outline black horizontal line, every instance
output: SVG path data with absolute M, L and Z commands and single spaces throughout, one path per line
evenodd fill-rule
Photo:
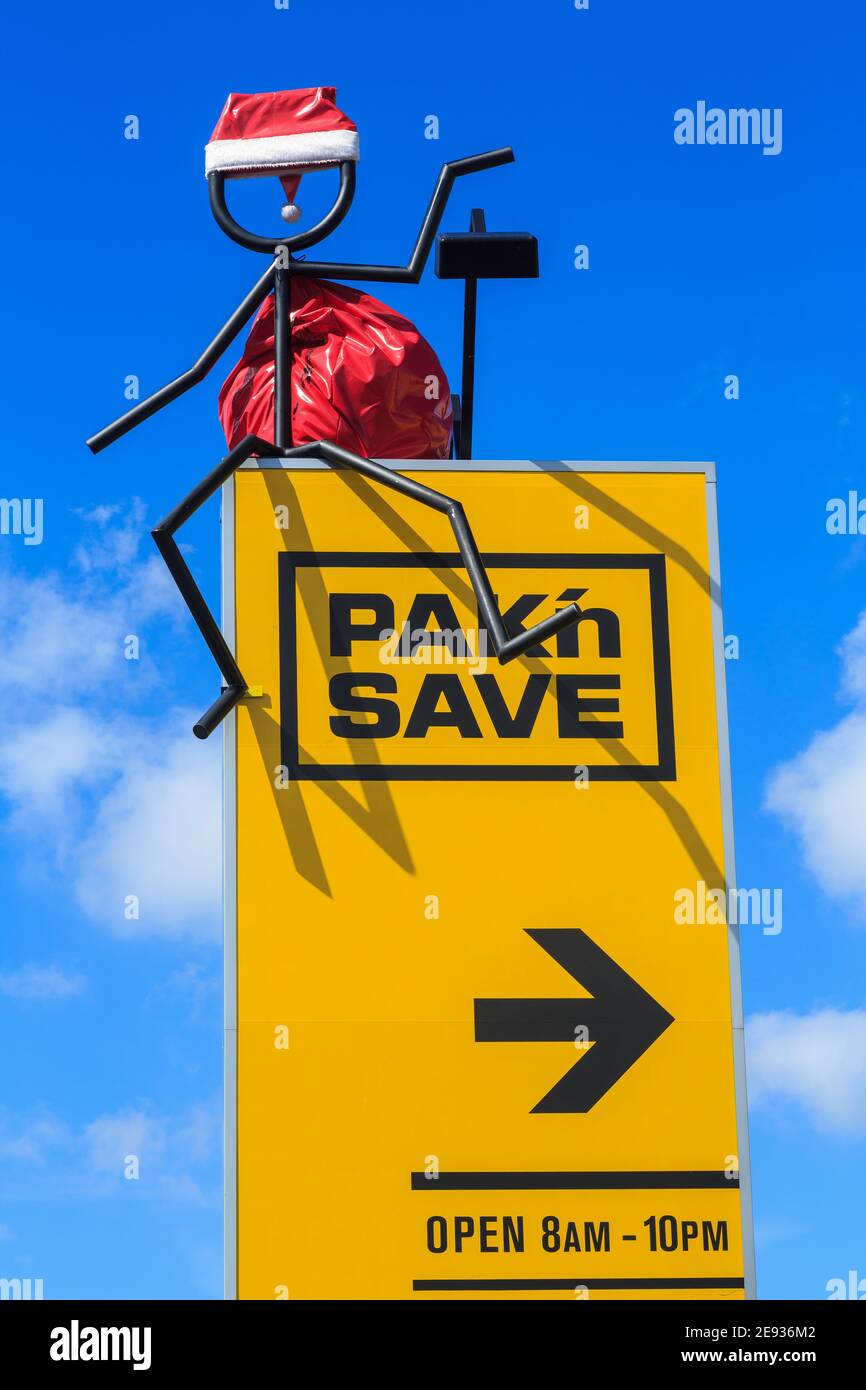
M 423 1172 L 412 1172 L 411 1177 L 412 1191 L 525 1190 L 689 1189 L 739 1189 L 739 1176 L 730 1176 L 725 1170 L 686 1170 L 682 1171 L 596 1171 L 574 1172 L 443 1172 L 434 1178 Z
M 298 781 L 415 781 L 574 782 L 575 765 L 508 765 L 380 764 L 372 763 L 335 764 L 295 763 L 288 766 L 289 778 Z M 606 764 L 586 767 L 587 781 L 592 782 L 675 781 L 672 764 L 636 764 Z
M 481 557 L 486 566 L 498 568 L 577 568 L 649 569 L 656 568 L 663 557 L 659 552 L 590 553 L 570 552 L 485 552 Z M 296 551 L 285 553 L 287 560 L 296 566 L 429 568 L 466 569 L 460 552 L 401 552 Z
M 651 1290 L 742 1289 L 746 1286 L 743 1278 L 582 1278 L 576 1276 L 566 1279 L 479 1279 L 439 1280 L 419 1279 L 413 1280 L 413 1291 L 489 1291 L 494 1292 L 546 1290 L 555 1291 L 570 1291 L 578 1287 L 600 1290 Z

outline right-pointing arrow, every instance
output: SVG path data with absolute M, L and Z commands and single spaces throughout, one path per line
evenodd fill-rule
M 534 1107 L 532 1113 L 587 1113 L 673 1022 L 673 1017 L 580 929 L 535 929 L 526 933 L 594 997 L 579 999 L 475 999 L 475 1038 L 477 1042 L 574 1042 L 579 1035 L 586 1040 L 586 1052 Z

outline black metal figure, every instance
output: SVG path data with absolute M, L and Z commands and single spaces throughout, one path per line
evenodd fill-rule
M 339 189 L 331 209 L 314 227 L 289 237 L 267 238 L 242 228 L 227 209 L 223 173 L 208 174 L 210 206 L 218 225 L 234 242 L 271 257 L 268 268 L 191 368 L 87 440 L 88 447 L 96 454 L 201 381 L 272 290 L 275 307 L 274 443 L 248 434 L 151 533 L 226 682 L 218 698 L 194 726 L 196 737 L 206 738 L 246 693 L 249 688 L 173 537 L 178 529 L 249 457 L 314 457 L 337 469 L 348 468 L 448 516 L 478 604 L 479 620 L 500 663 L 508 662 L 580 618 L 574 603 L 528 629 L 512 635 L 506 630 L 472 532 L 459 502 L 383 465 L 325 441 L 293 447 L 291 433 L 291 278 L 294 273 L 316 279 L 419 283 L 455 178 L 514 161 L 513 150 L 505 148 L 444 163 L 408 263 L 403 266 L 318 262 L 292 257 L 323 240 L 346 217 L 356 190 L 355 162 L 341 161 Z M 469 233 L 439 237 L 437 275 L 466 280 L 464 323 L 463 410 L 459 439 L 471 448 L 476 278 L 537 275 L 537 246 L 532 236 L 487 234 L 482 212 L 474 211 Z

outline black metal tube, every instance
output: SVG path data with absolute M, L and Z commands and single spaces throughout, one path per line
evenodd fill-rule
M 457 160 L 451 161 L 445 166 L 451 170 L 455 177 L 460 177 L 495 167 L 501 166 L 515 161 L 513 147 L 502 147 L 475 155 L 463 157 Z
M 171 533 L 155 529 L 151 534 L 186 604 L 221 672 L 229 685 L 246 689 L 247 685 L 219 627 L 216 623 Z
M 459 394 L 453 392 L 451 396 L 452 412 L 452 446 L 451 457 L 458 460 L 461 456 L 462 414 L 462 402 Z
M 205 739 L 244 695 L 249 687 L 217 623 L 205 601 L 175 541 L 174 533 L 250 455 L 318 458 L 335 468 L 349 468 L 384 486 L 448 516 L 460 553 L 477 601 L 479 620 L 489 634 L 496 656 L 502 665 L 579 619 L 579 609 L 573 603 L 524 632 L 510 637 L 502 620 L 484 564 L 461 503 L 374 460 L 366 459 L 325 441 L 279 449 L 254 435 L 247 436 L 194 488 L 152 532 L 154 540 L 226 683 L 226 688 L 193 728 L 197 737 Z
M 220 462 L 156 527 L 156 531 L 172 534 L 209 498 L 246 458 L 254 454 L 265 457 L 274 457 L 278 452 L 273 444 L 253 435 L 247 435 Z
M 284 457 L 317 457 L 337 468 L 349 468 L 375 480 L 385 487 L 409 497 L 448 516 L 465 567 L 476 598 L 480 619 L 490 636 L 494 652 L 502 665 L 579 619 L 581 610 L 573 603 L 522 633 L 510 637 L 503 623 L 481 556 L 462 506 L 458 501 L 388 468 L 377 460 L 365 459 L 328 442 L 320 441 L 313 444 L 300 446 L 282 451 Z
M 472 458 L 476 327 L 477 281 L 474 277 L 465 280 L 464 299 L 463 352 L 462 374 L 460 439 L 461 457 L 468 460 Z
M 197 737 L 205 739 L 245 694 L 248 686 L 216 620 L 207 605 L 174 539 L 174 532 L 209 498 L 246 458 L 253 454 L 273 455 L 275 450 L 272 444 L 251 435 L 245 437 L 168 515 L 152 532 L 152 536 L 187 607 L 214 658 L 227 686 L 217 700 L 195 725 L 193 731 Z
M 377 460 L 364 458 L 327 441 L 319 441 L 282 450 L 281 457 L 313 457 L 326 462 L 336 469 L 343 468 L 350 469 L 379 482 L 382 486 L 398 492 L 446 514 L 454 504 L 453 500 L 417 481 L 393 470 Z
M 274 265 L 268 268 L 191 368 L 88 439 L 87 446 L 96 454 L 201 381 L 259 306 L 273 287 Z
M 458 501 L 452 501 L 448 513 L 462 559 L 476 597 L 480 621 L 491 637 L 494 653 L 501 664 L 505 664 L 579 619 L 580 611 L 574 603 L 515 636 L 509 635 L 501 618 L 484 564 L 462 506 Z
M 291 268 L 278 266 L 275 275 L 274 315 L 275 321 L 274 353 L 275 357 L 274 390 L 274 442 L 279 449 L 292 447 L 292 380 Z
M 250 232 L 240 226 L 228 211 L 225 196 L 225 174 L 213 173 L 208 176 L 209 200 L 212 213 L 219 226 L 232 240 L 248 249 L 274 255 L 280 246 L 287 245 L 294 254 L 320 241 L 341 223 L 351 207 L 356 187 L 356 164 L 350 160 L 340 164 L 340 186 L 336 200 L 327 214 L 320 222 L 308 230 L 291 237 L 270 238 Z
M 468 460 L 472 458 L 473 437 L 474 395 L 477 305 L 477 278 L 469 277 L 465 280 L 464 297 L 463 348 L 460 439 L 460 457 Z M 486 221 L 483 209 L 473 208 L 470 217 L 469 230 L 471 234 L 483 234 L 486 230 Z
M 502 665 L 579 619 L 579 608 L 573 603 L 524 632 L 510 637 L 505 627 L 480 553 L 460 502 L 374 460 L 366 459 L 325 441 L 278 450 L 272 445 L 251 434 L 239 443 L 152 532 L 153 538 L 190 612 L 218 666 L 227 687 L 193 729 L 199 739 L 207 737 L 249 688 L 177 545 L 173 534 L 250 455 L 318 458 L 335 468 L 349 468 L 384 486 L 448 516 L 464 566 L 476 597 L 480 624 L 486 629 L 498 659 Z
M 206 739 L 230 712 L 244 695 L 246 690 L 245 685 L 225 688 L 217 699 L 201 717 L 193 727 L 193 732 L 198 739 Z
M 317 278 L 396 283 L 418 283 L 422 275 L 454 182 L 456 178 L 514 161 L 513 149 L 506 147 L 486 153 L 448 162 L 443 165 L 408 263 L 402 266 L 304 261 L 304 274 Z
M 496 604 L 492 588 L 466 516 L 461 504 L 455 501 L 451 506 L 448 513 L 459 549 L 476 598 L 480 622 L 490 635 L 496 656 L 505 647 L 509 637 Z
M 248 435 L 153 529 L 153 538 L 227 685 L 194 727 L 195 736 L 206 739 L 249 688 L 174 539 L 174 533 L 250 455 L 319 458 L 334 468 L 348 468 L 448 516 L 478 604 L 479 622 L 484 624 L 500 662 L 507 662 L 580 618 L 575 603 L 514 637 L 508 635 L 468 521 L 459 502 L 381 464 L 324 441 L 300 447 L 292 447 L 291 392 L 291 306 L 292 252 L 316 243 L 344 219 L 355 191 L 355 165 L 349 160 L 341 165 L 339 195 L 327 216 L 311 230 L 291 238 L 269 239 L 245 231 L 231 216 L 226 205 L 223 174 L 208 177 L 211 206 L 218 224 L 232 239 L 249 248 L 275 255 L 282 247 L 289 264 L 272 263 L 192 367 L 87 441 L 95 454 L 200 381 L 273 288 L 275 295 L 274 444 Z M 514 154 L 508 147 L 444 164 L 406 267 L 304 261 L 297 269 L 310 277 L 414 283 L 420 281 L 455 178 L 513 161 Z M 476 280 L 467 281 L 464 308 L 464 457 L 471 457 L 476 303 Z M 483 214 L 473 212 L 472 230 L 483 229 Z
M 443 165 L 407 266 L 399 266 L 304 261 L 303 274 L 318 278 L 397 283 L 418 283 L 424 270 L 455 178 L 512 162 L 515 156 L 510 146 L 485 153 L 467 157 Z M 91 452 L 97 453 L 200 382 L 274 286 L 275 266 L 271 265 L 191 368 L 87 440 Z M 346 161 L 341 166 L 341 182 L 337 200 L 325 218 L 310 230 L 291 238 L 266 238 L 244 231 L 229 214 L 225 200 L 225 175 L 213 174 L 207 178 L 211 208 L 220 227 L 235 241 L 251 249 L 275 255 L 279 246 L 286 246 L 291 254 L 318 242 L 344 219 L 354 196 L 356 175 L 354 162 Z

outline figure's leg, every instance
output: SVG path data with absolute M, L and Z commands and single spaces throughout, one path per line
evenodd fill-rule
M 458 501 L 388 467 L 322 440 L 284 450 L 253 435 L 246 436 L 194 490 L 153 530 L 152 535 L 226 683 L 218 698 L 195 725 L 193 731 L 199 739 L 208 737 L 249 688 L 173 537 L 177 529 L 251 456 L 288 458 L 316 457 L 335 469 L 349 468 L 448 517 L 478 604 L 479 620 L 487 630 L 498 662 L 505 664 L 579 619 L 581 613 L 574 602 L 514 637 L 506 630 L 485 568 L 463 508 Z
M 174 538 L 175 533 L 234 472 L 237 467 L 253 454 L 270 457 L 275 453 L 273 445 L 250 434 L 244 438 L 220 463 L 152 532 L 153 538 L 190 612 L 213 656 L 226 683 L 217 699 L 193 727 L 194 734 L 201 739 L 207 738 L 247 691 L 248 686 L 214 616 L 211 612 L 186 563 Z
M 490 636 L 495 656 L 504 665 L 578 620 L 582 614 L 574 602 L 514 637 L 508 633 L 502 620 L 486 570 L 462 505 L 456 500 L 398 472 L 375 460 L 366 459 L 325 441 L 278 451 L 281 457 L 317 457 L 335 468 L 350 468 L 388 488 L 446 515 L 449 520 L 478 604 L 479 617 Z

